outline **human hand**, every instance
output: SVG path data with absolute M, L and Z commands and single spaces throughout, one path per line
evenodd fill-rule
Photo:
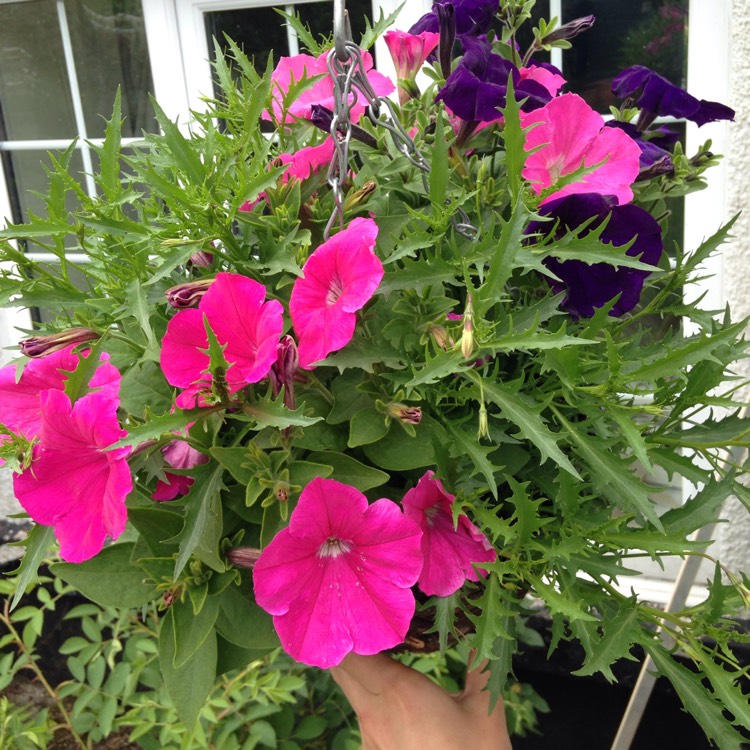
M 501 698 L 489 714 L 489 693 L 483 690 L 489 675 L 481 672 L 481 666 L 467 673 L 465 691 L 452 695 L 422 674 L 383 654 L 368 656 L 349 654 L 339 666 L 330 670 L 335 681 L 340 685 L 358 717 L 363 741 L 362 750 L 463 750 L 512 750 L 506 723 L 503 702 Z

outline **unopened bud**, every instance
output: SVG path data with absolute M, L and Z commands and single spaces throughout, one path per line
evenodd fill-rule
M 564 24 L 554 31 L 543 38 L 541 42 L 544 46 L 558 41 L 569 40 L 588 30 L 594 25 L 595 19 L 595 15 L 590 15 L 581 17 Z
M 490 437 L 488 418 L 488 414 L 485 404 L 483 400 L 480 404 L 479 413 L 479 423 L 477 437 L 477 441 L 485 438 L 489 439 Z
M 200 250 L 191 255 L 188 261 L 188 265 L 196 266 L 197 267 L 210 268 L 214 257 L 212 253 Z
M 461 352 L 465 359 L 469 359 L 471 357 L 474 347 L 473 303 L 471 294 L 468 294 L 466 306 L 463 318 L 463 326 L 461 342 Z
M 346 212 L 355 209 L 364 202 L 375 191 L 377 184 L 373 181 L 368 181 L 359 189 L 348 194 L 344 202 L 344 211 Z
M 439 348 L 445 351 L 454 345 L 454 340 L 448 333 L 444 326 L 435 324 L 431 324 L 428 329 L 428 333 L 433 339 Z
M 269 375 L 273 388 L 274 397 L 276 397 L 284 386 L 284 401 L 287 408 L 296 409 L 296 404 L 294 394 L 294 380 L 299 368 L 299 357 L 296 343 L 291 336 L 285 335 L 278 345 L 276 362 L 272 365 Z
M 259 549 L 240 547 L 228 550 L 226 554 L 227 559 L 236 567 L 251 569 L 254 567 L 260 556 L 261 552 Z
M 422 418 L 422 410 L 418 407 L 411 407 L 405 404 L 396 402 L 392 402 L 387 405 L 387 412 L 389 416 L 405 424 L 418 425 Z
M 321 105 L 312 104 L 309 119 L 315 126 L 327 133 L 331 133 L 331 128 L 333 120 L 333 112 L 329 109 Z M 377 139 L 367 131 L 355 124 L 351 124 L 351 137 L 373 148 L 377 148 Z
M 45 336 L 31 337 L 19 342 L 20 351 L 25 356 L 32 358 L 42 357 L 70 346 L 85 343 L 100 338 L 100 334 L 88 328 L 78 327 Z
M 165 292 L 168 303 L 173 307 L 177 309 L 185 309 L 195 307 L 199 304 L 201 298 L 207 292 L 214 280 L 212 277 L 204 279 L 183 283 L 172 287 Z

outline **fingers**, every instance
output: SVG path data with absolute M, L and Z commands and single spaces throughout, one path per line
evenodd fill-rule
M 486 659 L 475 665 L 475 662 L 477 654 L 476 650 L 472 649 L 467 662 L 467 670 L 464 690 L 462 696 L 478 695 L 485 689 L 490 677 L 490 672 L 488 668 L 489 663 Z

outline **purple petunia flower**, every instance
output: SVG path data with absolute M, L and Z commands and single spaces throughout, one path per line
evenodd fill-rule
M 612 92 L 621 99 L 633 98 L 641 111 L 637 125 L 640 131 L 645 130 L 657 116 L 671 116 L 688 119 L 700 126 L 710 122 L 724 120 L 734 120 L 735 110 L 717 102 L 699 100 L 657 73 L 644 66 L 636 65 L 621 72 L 612 82 Z
M 594 219 L 580 234 L 581 238 L 600 226 L 605 219 L 609 220 L 601 236 L 601 242 L 620 247 L 636 239 L 627 251 L 627 255 L 638 258 L 644 263 L 654 266 L 658 264 L 663 248 L 660 226 L 648 212 L 634 205 L 618 205 L 614 197 L 589 193 L 569 195 L 547 203 L 539 209 L 539 215 L 551 218 L 553 222 L 530 222 L 527 232 L 544 234 L 550 232 L 556 220 L 558 237 Z M 547 279 L 555 292 L 567 292 L 562 307 L 575 316 L 587 317 L 619 295 L 618 299 L 609 315 L 620 316 L 634 308 L 639 300 L 645 278 L 649 275 L 648 271 L 599 263 L 588 264 L 581 260 L 562 261 L 548 256 L 543 263 L 558 279 Z
M 424 15 L 409 29 L 408 33 L 414 35 L 427 31 L 435 33 L 439 31 L 439 22 L 438 18 L 441 8 L 450 5 L 454 7 L 455 12 L 456 34 L 460 36 L 483 34 L 487 32 L 499 8 L 499 0 L 442 0 L 434 3 L 431 11 Z
M 664 143 L 665 139 L 660 137 L 658 133 L 654 130 L 654 138 L 647 138 L 638 129 L 635 124 L 614 120 L 605 123 L 606 127 L 616 128 L 623 131 L 632 138 L 641 151 L 639 162 L 640 169 L 637 180 L 649 179 L 658 175 L 672 173 L 674 169 L 671 152 L 658 144 Z
M 512 77 L 517 100 L 526 99 L 521 109 L 528 112 L 543 106 L 552 98 L 546 87 L 531 78 L 522 78 L 520 72 L 511 62 L 492 52 L 490 42 L 484 37 L 465 37 L 463 41 L 465 50 L 463 57 L 438 94 L 435 100 L 443 100 L 453 113 L 466 122 L 491 122 L 500 119 L 499 107 L 505 107 L 509 77 Z

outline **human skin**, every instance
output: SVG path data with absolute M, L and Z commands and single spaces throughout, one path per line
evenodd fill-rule
M 464 692 L 450 694 L 423 675 L 383 654 L 368 656 L 349 654 L 339 666 L 331 669 L 332 676 L 342 689 L 358 717 L 362 736 L 362 750 L 464 750 L 512 750 L 501 698 L 489 713 L 490 694 L 484 690 L 489 676 L 480 667 L 468 672 Z

